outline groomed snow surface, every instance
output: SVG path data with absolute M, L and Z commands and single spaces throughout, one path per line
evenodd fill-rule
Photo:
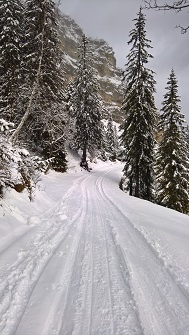
M 92 172 L 82 171 L 74 166 L 66 173 L 62 174 L 51 171 L 47 176 L 43 176 L 37 187 L 34 201 L 30 202 L 25 193 L 19 194 L 14 191 L 7 192 L 0 208 L 0 335 L 7 335 L 165 335 L 189 335 L 189 217 L 179 213 L 127 195 L 118 188 L 123 166 L 119 163 L 101 163 L 92 164 Z

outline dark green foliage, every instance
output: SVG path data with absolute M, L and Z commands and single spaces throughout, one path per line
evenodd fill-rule
M 60 42 L 57 30 L 58 23 L 57 18 L 57 13 L 54 1 L 50 0 L 26 0 L 25 11 L 25 34 L 26 38 L 24 50 L 25 58 L 25 71 L 28 85 L 32 86 L 36 78 L 38 72 L 40 59 L 41 61 L 41 67 L 39 81 L 38 103 L 47 104 L 47 106 L 53 102 L 62 101 L 64 95 L 63 86 L 63 74 L 61 64 L 62 50 L 61 52 Z
M 188 144 L 186 140 L 186 133 L 184 127 L 184 116 L 181 114 L 180 99 L 178 95 L 178 89 L 177 80 L 173 69 L 167 83 L 167 92 L 164 96 L 161 119 L 159 124 L 159 128 L 162 133 L 162 138 L 158 148 L 157 155 L 156 169 L 157 179 L 157 199 L 159 203 L 167 207 L 174 209 L 183 213 L 189 213 L 189 171 L 188 148 Z
M 87 151 L 92 154 L 96 149 L 100 149 L 102 140 L 102 126 L 101 119 L 102 103 L 99 96 L 99 87 L 92 67 L 90 62 L 91 58 L 90 56 L 90 52 L 88 48 L 88 43 L 87 38 L 83 36 L 81 45 L 79 49 L 79 57 L 77 70 L 76 75 L 74 81 L 72 85 L 72 91 L 69 98 L 69 106 L 72 112 L 72 116 L 74 120 L 75 127 L 74 136 L 74 146 L 78 149 L 82 149 L 82 158 L 85 163 L 86 160 Z
M 124 158 L 125 162 L 124 173 L 125 184 L 124 189 L 129 191 L 130 195 L 149 200 L 153 200 L 153 162 L 154 160 L 153 153 L 155 141 L 154 137 L 156 120 L 156 109 L 153 95 L 155 91 L 155 81 L 153 77 L 154 72 L 146 67 L 149 58 L 152 58 L 152 55 L 148 53 L 147 49 L 150 48 L 150 41 L 146 38 L 145 23 L 145 18 L 140 8 L 137 19 L 135 19 L 135 28 L 130 33 L 130 40 L 128 44 L 132 44 L 131 50 L 127 57 L 128 61 L 126 67 L 123 80 L 124 86 L 124 99 L 122 108 L 125 113 L 125 119 L 120 128 L 122 130 L 121 141 L 125 151 Z
M 118 141 L 116 129 L 113 124 L 113 122 L 112 117 L 110 117 L 107 124 L 106 135 L 106 148 L 108 155 L 110 161 L 114 161 L 117 159 L 118 145 Z
M 22 72 L 22 53 L 23 31 L 23 9 L 22 4 L 20 0 L 0 0 L 0 117 L 4 118 L 8 121 L 12 121 L 18 118 L 19 120 L 19 101 L 22 79 L 23 81 Z
M 65 171 L 66 163 L 64 145 L 64 129 L 65 125 L 64 103 L 64 87 L 62 63 L 62 54 L 58 32 L 57 12 L 54 1 L 50 0 L 26 0 L 25 7 L 25 23 L 26 39 L 24 49 L 24 62 L 25 66 L 24 70 L 26 87 L 25 88 L 26 95 L 25 100 L 25 104 L 27 107 L 28 100 L 35 85 L 37 84 L 29 116 L 25 125 L 28 143 L 32 144 L 33 149 L 38 151 L 47 158 L 54 157 L 52 164 L 53 168 L 60 171 Z

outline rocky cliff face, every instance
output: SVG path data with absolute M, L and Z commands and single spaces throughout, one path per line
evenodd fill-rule
M 108 113 L 112 113 L 114 121 L 119 122 L 121 121 L 122 117 L 120 113 L 120 108 L 122 100 L 121 79 L 121 70 L 116 67 L 116 61 L 113 49 L 104 40 L 100 40 L 89 38 L 89 41 L 92 52 L 94 67 L 97 71 L 98 75 L 98 79 L 100 86 L 100 94 L 104 102 L 106 109 L 104 117 L 108 117 Z M 80 45 L 83 32 L 81 28 L 75 23 L 75 21 L 68 16 L 61 13 L 60 26 L 60 31 L 63 49 L 64 51 L 64 58 L 66 77 L 67 83 L 74 75 L 74 71 L 76 67 L 77 61 L 78 46 Z

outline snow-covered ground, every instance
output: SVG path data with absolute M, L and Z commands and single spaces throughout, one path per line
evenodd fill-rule
M 34 201 L 30 203 L 25 193 L 21 194 L 11 191 L 7 193 L 0 209 L 0 335 L 7 335 L 165 335 L 189 335 L 189 216 L 128 196 L 118 188 L 122 167 L 121 163 L 93 163 L 93 169 L 90 173 L 73 167 L 68 173 L 62 174 L 51 172 L 42 178 L 37 187 Z

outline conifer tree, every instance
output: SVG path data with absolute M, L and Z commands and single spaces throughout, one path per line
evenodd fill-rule
M 100 152 L 98 157 L 103 161 L 107 161 L 108 160 L 107 153 L 107 139 L 105 125 L 102 129 L 102 136 L 101 147 Z
M 24 48 L 25 78 L 26 85 L 25 89 L 26 93 L 26 107 L 27 109 L 28 100 L 33 94 L 31 106 L 28 111 L 27 121 L 24 126 L 27 131 L 28 142 L 32 143 L 33 147 L 41 152 L 45 158 L 54 157 L 53 166 L 56 170 L 64 171 L 66 166 L 64 146 L 64 128 L 65 124 L 64 117 L 64 85 L 62 63 L 62 54 L 60 41 L 58 33 L 58 22 L 56 4 L 51 0 L 26 0 L 25 5 L 25 31 L 26 39 Z
M 116 134 L 115 129 L 113 123 L 112 117 L 110 116 L 107 124 L 106 135 L 107 140 L 106 143 L 106 147 L 108 154 L 109 158 L 111 161 L 115 161 L 117 157 L 116 146 L 117 145 L 116 140 Z
M 125 151 L 124 157 L 125 163 L 123 180 L 125 178 L 124 189 L 129 191 L 130 195 L 149 200 L 152 200 L 153 172 L 153 153 L 155 140 L 154 137 L 156 118 L 156 109 L 154 101 L 155 83 L 154 76 L 154 72 L 146 66 L 150 58 L 154 58 L 148 51 L 151 41 L 146 38 L 145 23 L 145 17 L 140 7 L 137 19 L 135 19 L 135 28 L 131 30 L 128 44 L 132 44 L 131 50 L 127 57 L 128 60 L 124 74 L 123 82 L 124 86 L 124 98 L 122 108 L 125 113 L 125 119 L 119 130 L 122 130 L 121 141 Z
M 188 147 L 184 125 L 184 116 L 181 112 L 181 108 L 179 104 L 181 100 L 178 94 L 178 88 L 177 79 L 173 68 L 168 80 L 166 88 L 167 92 L 164 96 L 163 106 L 161 110 L 162 112 L 161 118 L 159 124 L 159 128 L 162 133 L 162 138 L 159 144 L 157 152 L 157 160 L 155 165 L 157 177 L 157 201 L 164 206 L 174 209 L 183 213 L 189 213 L 189 170 Z
M 78 65 L 76 75 L 72 87 L 72 91 L 69 102 L 69 105 L 72 110 L 72 113 L 75 120 L 75 132 L 74 136 L 75 144 L 77 148 L 82 150 L 82 164 L 86 166 L 87 152 L 92 152 L 101 147 L 102 137 L 102 124 L 101 120 L 102 104 L 99 94 L 99 86 L 92 67 L 91 62 L 91 58 L 90 51 L 88 45 L 88 41 L 85 35 L 83 35 L 81 44 L 79 48 L 78 59 Z
M 22 60 L 23 24 L 23 9 L 22 4 L 20 0 L 0 0 L 0 117 L 4 118 L 8 121 L 15 121 L 16 114 L 18 118 L 19 100 L 20 91 L 22 80 L 22 69 L 21 64 Z
M 114 142 L 116 154 L 117 159 L 121 158 L 119 157 L 121 153 L 121 149 L 120 147 L 119 140 L 118 131 L 116 125 L 114 125 Z

